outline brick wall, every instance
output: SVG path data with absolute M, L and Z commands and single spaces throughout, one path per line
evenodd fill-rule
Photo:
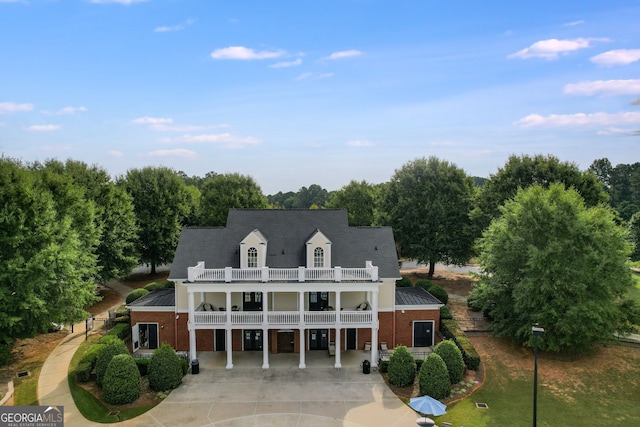
M 399 310 L 395 312 L 396 330 L 396 337 L 394 345 L 403 345 L 408 347 L 412 347 L 413 335 L 413 321 L 426 321 L 430 320 L 434 322 L 433 336 L 435 345 L 436 333 L 439 329 L 439 310 L 403 310 Z

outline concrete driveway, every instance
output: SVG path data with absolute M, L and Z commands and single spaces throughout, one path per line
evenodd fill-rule
M 189 374 L 183 378 L 183 384 L 158 406 L 138 418 L 118 424 L 124 426 L 237 427 L 276 426 L 280 427 L 297 426 L 332 427 L 415 427 L 418 415 L 398 399 L 386 385 L 379 373 L 363 374 L 359 365 L 365 357 L 365 352 L 353 351 L 343 352 L 343 368 L 337 369 L 330 366 L 333 360 L 325 351 L 308 352 L 307 359 L 308 368 L 302 370 L 297 367 L 298 356 L 285 354 L 270 355 L 270 369 L 262 370 L 262 352 L 234 353 L 234 369 L 226 371 L 224 353 L 199 353 L 200 373 L 196 375 Z

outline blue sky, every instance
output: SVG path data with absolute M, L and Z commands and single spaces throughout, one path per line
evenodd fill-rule
M 636 0 L 526 1 L 403 1 L 345 0 L 341 1 L 85 0 L 0 0 L 0 153 L 27 161 L 71 158 L 102 165 L 114 176 L 148 165 L 165 165 L 192 175 L 236 172 L 254 177 L 266 195 L 316 184 L 336 191 L 353 179 L 384 183 L 406 162 L 433 155 L 456 164 L 470 175 L 486 177 L 498 170 L 511 154 L 552 154 L 586 169 L 596 158 L 608 157 L 613 164 L 640 162 L 640 105 L 633 105 L 640 96 L 640 5 Z

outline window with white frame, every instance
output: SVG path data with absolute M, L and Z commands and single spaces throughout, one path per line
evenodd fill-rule
M 317 246 L 314 250 L 314 267 L 317 268 L 322 268 L 325 266 L 324 261 L 324 252 L 323 248 Z
M 256 248 L 254 247 L 250 247 L 247 252 L 247 267 L 250 268 L 257 268 L 258 266 L 258 252 Z

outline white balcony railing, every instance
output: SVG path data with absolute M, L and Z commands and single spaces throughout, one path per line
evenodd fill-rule
M 307 268 L 303 267 L 293 268 L 234 268 L 230 267 L 215 269 L 206 269 L 203 262 L 199 262 L 196 266 L 188 268 L 187 277 L 189 282 L 263 282 L 286 281 L 305 282 L 310 281 L 321 282 L 378 282 L 378 267 L 367 261 L 365 268 L 343 268 L 339 267 L 327 268 Z
M 373 319 L 373 313 L 369 310 L 363 311 L 306 311 L 302 312 L 302 317 L 300 311 L 268 311 L 266 318 L 268 326 L 280 327 L 284 325 L 293 327 L 302 325 L 310 327 L 317 326 L 329 326 L 338 324 L 339 320 L 342 326 L 359 325 L 366 325 L 372 323 Z M 229 312 L 232 326 L 254 325 L 262 325 L 265 318 L 263 311 L 251 311 L 247 312 L 237 311 Z M 196 311 L 194 314 L 195 325 L 212 326 L 225 326 L 227 323 L 227 312 Z M 304 321 L 304 323 L 301 322 L 301 316 Z

